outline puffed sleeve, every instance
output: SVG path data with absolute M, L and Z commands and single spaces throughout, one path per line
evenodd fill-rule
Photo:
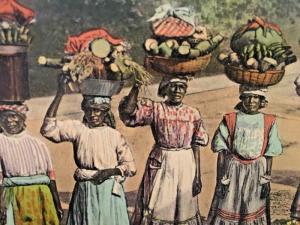
M 46 165 L 47 174 L 50 179 L 51 180 L 55 180 L 56 178 L 55 173 L 52 162 L 49 150 L 45 143 L 44 143 L 40 141 L 40 144 L 43 156 L 44 162 Z
M 269 139 L 265 154 L 265 156 L 271 156 L 269 157 L 277 156 L 281 154 L 283 150 L 282 151 L 282 146 L 278 133 L 278 127 L 276 121 L 275 121 L 270 130 L 269 135 Z
M 131 115 L 127 115 L 120 110 L 119 109 L 120 117 L 121 119 L 126 126 L 132 127 L 149 125 L 152 123 L 154 116 L 153 117 L 154 111 L 154 104 L 155 104 L 152 100 L 142 98 L 144 99 L 140 99 L 137 103 L 137 106 L 135 110 Z M 124 98 L 120 104 L 124 104 Z
M 46 117 L 41 128 L 41 134 L 48 139 L 52 141 L 57 143 L 65 141 L 75 141 L 76 139 L 79 135 L 79 133 L 82 129 L 83 124 L 79 121 L 73 120 L 60 121 L 55 118 L 48 118 Z
M 118 166 L 116 167 L 119 168 L 121 170 L 123 175 L 126 176 L 134 176 L 136 173 L 136 168 L 134 160 L 132 154 L 131 149 L 129 145 L 126 141 L 123 135 L 119 134 L 119 139 L 117 147 Z
M 227 143 L 229 133 L 228 130 L 227 126 L 225 124 L 224 119 L 219 125 L 218 129 L 216 130 L 211 144 L 211 148 L 213 151 L 214 152 L 228 151 L 229 150 L 228 141 Z
M 204 123 L 202 119 L 201 115 L 199 111 L 197 111 L 197 114 L 196 119 L 194 122 L 194 128 L 193 139 L 192 144 L 194 145 L 207 146 L 209 141 L 209 137 L 204 125 Z

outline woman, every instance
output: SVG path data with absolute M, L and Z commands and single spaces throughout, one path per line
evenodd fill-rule
M 149 156 L 146 167 L 142 183 L 139 190 L 135 211 L 132 218 L 132 224 L 136 225 L 143 224 L 202 224 L 199 211 L 197 195 L 201 189 L 199 157 L 199 146 L 205 146 L 208 142 L 208 136 L 204 128 L 202 119 L 198 110 L 182 103 L 184 97 L 187 89 L 187 77 L 165 77 L 160 84 L 158 94 L 163 97 L 167 97 L 166 101 L 160 102 L 155 102 L 148 99 L 137 100 L 140 86 L 136 84 L 132 89 L 129 95 L 121 103 L 119 107 L 119 112 L 122 120 L 126 126 L 134 127 L 139 126 L 150 125 L 155 140 L 155 144 Z
M 0 172 L 1 212 L 0 224 L 15 225 L 31 224 L 36 225 L 45 224 L 50 225 L 58 225 L 63 216 L 63 210 L 62 210 L 56 186 L 55 177 L 49 152 L 45 144 L 28 134 L 25 130 L 25 124 L 27 107 L 24 105 L 0 105 L 0 127 L 2 131 L 0 134 Z
M 282 147 L 278 136 L 275 116 L 259 112 L 266 104 L 265 96 L 266 90 L 254 87 L 250 87 L 242 85 L 240 89 L 240 96 L 241 102 L 236 106 L 237 112 L 229 113 L 225 115 L 216 132 L 212 141 L 212 150 L 219 154 L 217 168 L 217 182 L 215 194 L 209 215 L 207 224 L 239 225 L 241 224 L 245 225 L 256 224 L 261 225 L 266 224 L 270 224 L 270 206 L 269 199 L 272 161 L 272 157 L 282 154 Z
M 291 218 L 300 221 L 300 183 L 299 185 L 293 201 L 291 207 L 290 212 L 291 210 Z M 295 81 L 294 84 L 296 85 L 295 90 L 299 97 L 300 95 L 300 76 L 298 76 Z
M 57 110 L 63 96 L 65 87 L 62 80 L 56 95 L 47 112 L 41 131 L 42 135 L 54 142 L 59 142 L 68 141 L 73 143 L 75 162 L 78 168 L 75 172 L 74 177 L 76 183 L 70 205 L 67 223 L 69 225 L 129 225 L 127 210 L 124 191 L 121 183 L 124 181 L 125 177 L 134 175 L 136 171 L 132 155 L 129 147 L 123 136 L 116 130 L 109 126 L 113 126 L 111 117 L 110 106 L 110 98 L 104 97 L 84 96 L 81 107 L 84 112 L 84 117 L 83 122 L 75 120 L 71 120 L 61 121 L 56 118 Z

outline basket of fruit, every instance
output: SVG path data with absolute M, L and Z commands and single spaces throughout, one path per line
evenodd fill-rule
M 145 58 L 145 67 L 156 71 L 157 72 L 167 74 L 179 74 L 194 73 L 203 70 L 209 64 L 211 57 L 211 52 L 216 49 L 223 40 L 224 39 L 222 35 L 218 34 L 214 36 L 209 33 L 205 26 L 196 25 L 193 12 L 187 8 L 179 8 L 175 10 L 169 5 L 164 5 L 155 10 L 157 13 L 151 18 L 149 20 L 152 24 L 152 30 L 153 36 L 145 40 L 144 47 L 147 54 Z
M 249 20 L 248 24 L 239 29 L 233 36 L 231 40 L 231 48 L 234 52 L 227 54 L 221 53 L 217 59 L 225 66 L 225 73 L 228 78 L 233 81 L 240 84 L 246 84 L 252 86 L 260 86 L 265 87 L 277 84 L 281 81 L 285 73 L 285 66 L 294 62 L 298 59 L 296 57 L 293 53 L 290 46 L 288 46 L 282 35 L 280 28 L 275 24 L 267 22 L 259 17 L 255 17 L 251 20 Z

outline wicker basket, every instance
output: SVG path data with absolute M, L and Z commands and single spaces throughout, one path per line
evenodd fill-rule
M 265 87 L 274 85 L 281 81 L 284 75 L 285 71 L 283 70 L 269 70 L 263 73 L 261 73 L 257 70 L 244 70 L 240 68 L 228 65 L 226 66 L 225 67 L 225 73 L 229 79 L 235 82 L 240 84 L 244 84 L 252 86 L 258 86 Z
M 194 73 L 198 71 L 200 71 L 206 68 L 209 63 L 211 58 L 211 54 L 208 54 L 208 55 L 192 59 L 168 58 L 159 56 L 147 56 L 145 59 L 145 67 L 148 68 L 152 69 L 160 73 L 173 74 L 181 74 Z
M 102 96 L 110 97 L 114 95 L 119 94 L 124 84 L 124 82 L 122 81 L 106 80 L 98 79 L 86 79 L 81 85 L 80 90 L 81 88 L 81 93 L 85 95 Z

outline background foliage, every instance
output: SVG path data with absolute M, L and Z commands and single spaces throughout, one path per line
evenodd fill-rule
M 280 25 L 289 44 L 292 45 L 295 52 L 299 52 L 298 42 L 299 36 L 300 0 L 187 0 L 176 1 L 154 0 L 43 0 L 18 0 L 22 3 L 34 9 L 37 13 L 37 22 L 32 27 L 32 33 L 34 37 L 33 43 L 30 49 L 29 57 L 30 63 L 30 76 L 31 92 L 32 96 L 41 96 L 53 94 L 56 89 L 56 78 L 59 71 L 38 66 L 36 60 L 39 55 L 45 55 L 49 57 L 59 57 L 63 55 L 64 44 L 68 35 L 73 35 L 94 27 L 106 27 L 113 35 L 124 38 L 130 42 L 132 46 L 131 54 L 136 61 L 142 63 L 144 54 L 142 47 L 142 43 L 150 34 L 149 24 L 145 21 L 153 14 L 156 7 L 164 3 L 170 3 L 174 6 L 190 6 L 194 8 L 199 22 L 206 25 L 211 29 L 213 33 L 220 33 L 228 37 L 227 42 L 223 43 L 219 50 L 229 47 L 228 42 L 235 29 L 246 22 L 255 15 L 261 16 Z M 222 72 L 223 67 L 213 60 L 203 75 L 209 75 Z

